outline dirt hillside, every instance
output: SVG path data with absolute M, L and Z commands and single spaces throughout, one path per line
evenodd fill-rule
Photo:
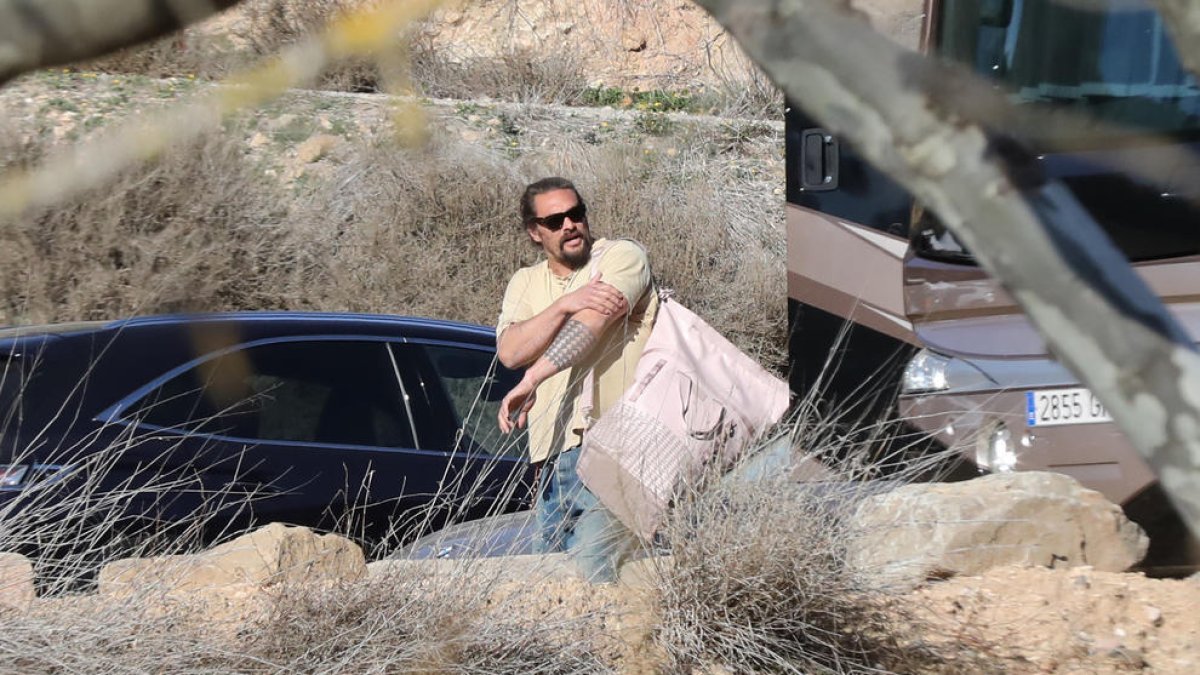
M 460 0 L 447 3 L 414 31 L 416 41 L 423 41 L 449 61 L 464 62 L 479 59 L 495 59 L 515 54 L 533 54 L 581 68 L 591 86 L 611 86 L 624 89 L 703 88 L 758 77 L 738 46 L 705 11 L 687 0 L 656 2 L 652 0 Z M 915 49 L 919 43 L 923 11 L 922 0 L 853 0 L 849 6 L 866 17 L 878 30 L 904 46 Z M 218 15 L 201 26 L 198 32 L 238 41 L 249 16 L 281 3 L 276 0 L 251 0 L 243 6 Z M 364 0 L 337 0 L 336 4 L 352 8 Z

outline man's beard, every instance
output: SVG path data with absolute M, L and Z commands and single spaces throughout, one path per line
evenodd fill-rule
M 560 252 L 563 263 L 572 269 L 577 270 L 586 265 L 590 258 L 593 241 L 590 236 L 586 235 L 582 237 L 583 245 L 576 251 L 568 251 L 565 247 L 566 242 L 560 243 Z

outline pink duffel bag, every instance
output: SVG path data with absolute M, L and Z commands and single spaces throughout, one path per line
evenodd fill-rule
M 791 402 L 787 383 L 764 369 L 691 311 L 661 292 L 660 302 L 652 331 L 636 369 L 634 385 L 586 431 L 577 470 L 580 479 L 619 520 L 644 539 L 649 541 L 662 524 L 676 491 L 696 478 L 715 460 L 728 467 L 765 429 L 780 420 Z M 592 375 L 585 382 L 583 408 L 591 409 Z

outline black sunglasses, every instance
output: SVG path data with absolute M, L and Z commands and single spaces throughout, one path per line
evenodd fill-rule
M 578 223 L 583 222 L 586 218 L 586 206 L 581 203 L 568 210 L 563 212 L 553 214 L 538 218 L 534 218 L 535 223 L 542 226 L 551 231 L 558 231 L 563 225 L 565 218 L 569 218 L 574 222 Z

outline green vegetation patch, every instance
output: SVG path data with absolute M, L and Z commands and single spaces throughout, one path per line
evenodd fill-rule
M 630 91 L 614 87 L 591 87 L 584 90 L 581 96 L 581 101 L 584 105 L 594 106 L 622 107 L 663 112 L 673 112 L 677 111 L 694 112 L 698 110 L 695 98 L 688 90 L 672 91 L 658 89 L 647 91 L 640 91 L 636 88 Z

